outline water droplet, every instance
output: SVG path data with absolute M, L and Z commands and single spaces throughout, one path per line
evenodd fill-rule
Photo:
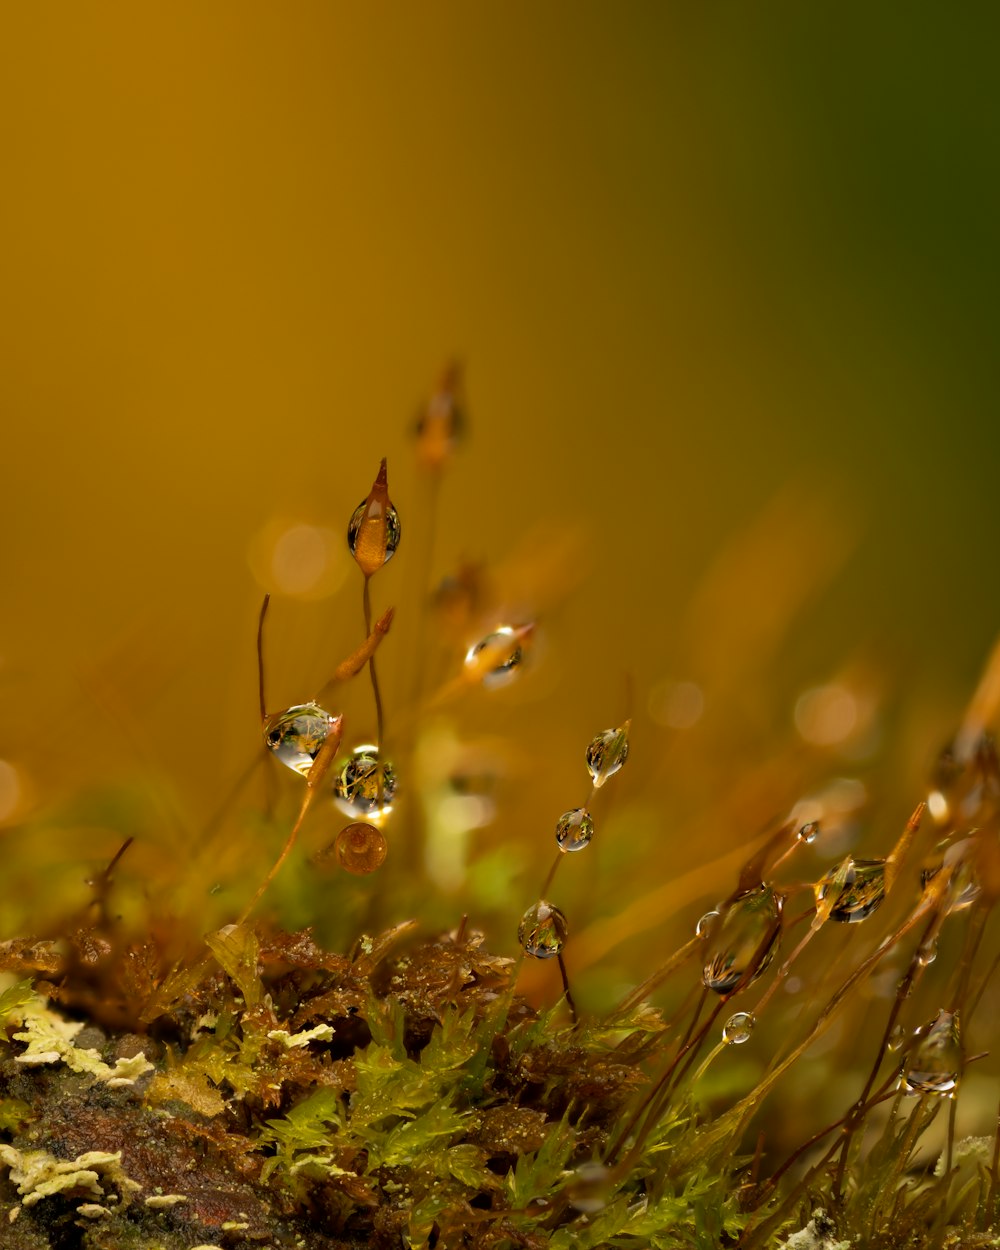
M 709 934 L 709 946 L 703 968 L 703 984 L 719 994 L 728 994 L 739 988 L 745 988 L 760 977 L 769 965 L 777 949 L 781 925 L 782 899 L 770 886 L 762 884 L 739 895 L 724 907 Z
M 263 729 L 265 743 L 279 761 L 302 776 L 306 776 L 336 720 L 315 702 L 294 706 L 282 712 L 273 714 L 266 718 Z
M 575 852 L 587 846 L 591 840 L 594 830 L 594 822 L 587 808 L 577 808 L 563 814 L 559 819 L 556 826 L 556 841 L 563 852 Z
M 465 672 L 469 678 L 480 681 L 485 688 L 498 688 L 510 682 L 516 676 L 516 672 L 524 657 L 523 642 L 534 626 L 515 627 L 503 625 L 487 635 L 469 649 L 465 657 Z
M 856 923 L 864 920 L 874 913 L 881 904 L 885 895 L 885 860 L 856 860 L 852 859 L 843 876 L 839 892 L 830 912 L 830 918 L 841 923 Z M 842 867 L 829 871 L 814 888 L 817 903 L 822 902 L 836 883 Z
M 350 519 L 347 536 L 348 546 L 352 554 L 366 576 L 370 576 L 392 557 L 399 544 L 401 532 L 398 515 L 388 496 L 386 462 L 383 458 L 377 477 L 369 494 L 355 510 Z
M 386 838 L 380 830 L 371 825 L 363 823 L 352 823 L 340 831 L 335 840 L 334 853 L 337 861 L 346 871 L 355 875 L 366 875 L 375 871 L 382 865 L 386 858 L 388 849 Z
M 572 1178 L 566 1189 L 566 1195 L 571 1205 L 582 1214 L 593 1214 L 604 1209 L 607 1204 L 612 1178 L 611 1169 L 595 1160 L 579 1165 L 575 1170 Z
M 540 959 L 547 959 L 558 955 L 566 939 L 568 928 L 564 914 L 546 900 L 540 900 L 525 912 L 518 927 L 518 940 L 526 953 Z
M 974 739 L 960 735 L 942 751 L 932 771 L 928 804 L 932 815 L 939 825 L 947 827 L 966 822 L 977 823 L 996 811 L 1000 798 L 1000 765 L 995 742 L 991 734 L 984 733 Z
M 707 932 L 710 925 L 719 917 L 720 912 L 716 910 L 710 910 L 703 915 L 698 921 L 696 925 L 696 936 L 704 936 Z
M 897 1024 L 890 1033 L 887 1043 L 888 1049 L 893 1052 L 898 1052 L 902 1047 L 906 1038 L 906 1031 L 903 1026 Z
M 592 777 L 594 786 L 598 789 L 627 762 L 629 750 L 628 735 L 630 721 L 620 728 L 605 730 L 593 738 L 586 751 L 586 763 Z
M 962 1050 L 957 1013 L 941 1010 L 933 1022 L 918 1031 L 916 1042 L 908 1058 L 902 1080 L 902 1087 L 908 1092 L 918 1094 L 951 1094 L 956 1089 L 962 1066 Z
M 933 856 L 921 870 L 921 884 L 925 891 L 944 866 L 951 868 L 951 874 L 944 891 L 944 903 L 946 915 L 969 908 L 981 894 L 981 885 L 977 877 L 974 862 L 975 847 L 974 838 L 970 836 L 958 840 L 950 845 L 943 843 L 936 848 Z
M 744 1012 L 737 1012 L 726 1021 L 722 1033 L 722 1039 L 726 1044 L 735 1045 L 743 1044 L 749 1040 L 756 1023 L 755 1018 L 752 1013 Z
M 930 940 L 919 947 L 916 954 L 917 961 L 921 966 L 925 967 L 933 963 L 937 955 L 937 945 L 936 941 Z
M 820 832 L 820 821 L 813 820 L 802 825 L 798 830 L 797 837 L 799 841 L 808 844 L 814 843 Z
M 396 791 L 396 780 L 392 764 L 388 761 L 380 762 L 377 748 L 373 745 L 361 745 L 354 749 L 351 756 L 340 768 L 334 781 L 333 796 L 338 807 L 348 815 L 380 819 L 390 814 L 392 804 Z

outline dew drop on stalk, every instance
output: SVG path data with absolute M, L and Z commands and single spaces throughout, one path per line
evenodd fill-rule
M 698 937 L 705 936 L 711 925 L 719 916 L 720 912 L 716 910 L 710 910 L 701 916 L 697 922 L 695 932 Z
M 552 958 L 560 953 L 567 935 L 568 928 L 565 916 L 561 911 L 546 900 L 540 900 L 524 913 L 518 928 L 518 941 L 527 954 L 540 959 Z
M 738 1012 L 731 1015 L 724 1025 L 722 1033 L 722 1041 L 730 1045 L 739 1045 L 748 1041 L 755 1026 L 756 1020 L 752 1013 L 744 1012 Z
M 881 904 L 885 896 L 885 860 L 857 860 L 853 859 L 840 880 L 839 892 L 830 912 L 830 918 L 841 923 L 856 923 L 864 920 L 873 914 Z M 813 887 L 818 905 L 825 900 L 830 889 L 836 888 L 842 867 L 830 871 Z
M 919 1030 L 903 1071 L 901 1086 L 907 1093 L 921 1094 L 954 1095 L 962 1067 L 962 1051 L 958 1018 L 958 1014 L 942 1010 L 932 1023 Z
M 266 717 L 263 727 L 264 740 L 267 747 L 281 763 L 301 775 L 306 776 L 336 720 L 316 703 L 300 704 Z
M 599 788 L 624 765 L 628 758 L 629 748 L 628 737 L 629 721 L 623 726 L 616 729 L 608 729 L 596 735 L 589 745 L 586 752 L 586 762 L 595 787 Z
M 574 852 L 585 848 L 591 840 L 594 830 L 594 822 L 587 808 L 578 808 L 566 812 L 559 819 L 556 826 L 556 840 L 559 847 L 563 852 Z
M 333 795 L 335 803 L 346 815 L 379 820 L 390 814 L 396 790 L 396 779 L 392 764 L 387 761 L 380 761 L 377 747 L 369 744 L 356 747 L 350 758 L 339 767 L 334 780 Z
M 893 1052 L 897 1052 L 901 1049 L 906 1038 L 906 1031 L 903 1026 L 897 1024 L 891 1031 L 887 1043 L 888 1049 Z
M 502 625 L 467 650 L 464 662 L 466 675 L 489 689 L 498 688 L 513 680 L 524 657 L 523 641 L 531 627 L 516 628 L 508 625 Z
M 808 844 L 814 843 L 820 832 L 820 822 L 814 820 L 806 823 L 801 826 L 797 832 L 797 837 L 798 841 Z
M 392 557 L 399 544 L 401 532 L 398 514 L 388 495 L 386 463 L 383 459 L 371 491 L 353 512 L 348 526 L 347 539 L 349 550 L 366 576 L 370 576 Z
M 762 884 L 741 894 L 725 906 L 709 931 L 702 980 L 706 987 L 720 994 L 728 994 L 738 988 L 744 988 L 759 978 L 768 967 L 777 949 L 781 925 L 782 899 L 770 886 Z
M 338 864 L 348 872 L 357 875 L 366 875 L 377 870 L 385 861 L 388 848 L 386 838 L 380 830 L 371 825 L 359 822 L 350 824 L 340 831 L 334 843 L 334 853 Z
M 924 967 L 928 966 L 936 960 L 937 952 L 937 943 L 932 940 L 921 945 L 918 949 L 916 953 L 917 962 Z

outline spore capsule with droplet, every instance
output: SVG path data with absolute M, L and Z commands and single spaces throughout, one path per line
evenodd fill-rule
M 726 905 L 708 930 L 708 946 L 702 973 L 703 985 L 719 994 L 728 994 L 738 989 L 745 988 L 760 977 L 770 964 L 777 949 L 781 926 L 782 898 L 768 885 L 763 884 L 740 894 Z
M 536 958 L 545 959 L 555 957 L 560 953 L 568 932 L 568 928 L 565 916 L 559 909 L 546 900 L 540 900 L 524 913 L 518 928 L 518 941 L 526 953 Z
M 385 836 L 380 830 L 369 824 L 358 822 L 349 825 L 342 829 L 335 840 L 334 851 L 337 863 L 348 872 L 355 875 L 367 875 L 377 870 L 384 862 L 387 856 L 388 846 Z
M 296 705 L 266 718 L 263 728 L 264 741 L 268 748 L 281 763 L 303 776 L 308 775 L 314 761 L 336 720 L 315 702 L 301 705 Z
M 586 762 L 595 787 L 599 788 L 624 765 L 628 758 L 629 748 L 628 735 L 629 721 L 622 727 L 603 731 L 594 737 L 588 746 L 586 753 Z
M 574 852 L 583 849 L 590 843 L 594 830 L 594 822 L 587 808 L 578 808 L 565 812 L 559 819 L 556 826 L 556 840 L 559 847 L 563 852 Z
M 479 681 L 487 689 L 499 688 L 513 680 L 524 657 L 522 642 L 525 635 L 524 630 L 503 624 L 469 648 L 464 661 L 466 676 Z
M 830 918 L 841 923 L 857 923 L 866 919 L 878 909 L 885 897 L 885 860 L 856 860 L 852 859 L 839 885 L 839 892 L 830 911 Z M 825 900 L 829 891 L 837 887 L 837 878 L 842 869 L 838 867 L 827 874 L 813 887 L 818 904 Z
M 401 531 L 398 513 L 388 496 L 386 462 L 383 458 L 371 491 L 353 512 L 348 525 L 347 538 L 349 550 L 366 576 L 370 576 L 391 559 L 399 544 Z
M 744 1012 L 738 1012 L 730 1016 L 723 1028 L 722 1039 L 726 1044 L 733 1045 L 744 1044 L 749 1040 L 756 1023 L 755 1018 L 752 1013 Z
M 391 762 L 380 760 L 377 748 L 373 745 L 362 745 L 354 749 L 349 759 L 339 766 L 334 782 L 333 797 L 338 807 L 349 816 L 379 820 L 389 815 L 396 792 L 396 778 Z
M 957 1087 L 963 1062 L 958 1013 L 941 1010 L 933 1022 L 919 1031 L 904 1068 L 901 1085 L 906 1092 L 918 1094 L 952 1095 Z

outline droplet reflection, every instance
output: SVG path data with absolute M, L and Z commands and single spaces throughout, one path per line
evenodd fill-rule
M 396 790 L 396 780 L 392 763 L 380 761 L 377 746 L 367 744 L 355 748 L 351 756 L 340 768 L 334 780 L 333 797 L 338 807 L 347 815 L 372 819 L 381 819 L 389 815 Z
M 628 758 L 629 748 L 628 736 L 629 722 L 620 728 L 605 730 L 594 737 L 586 750 L 586 762 L 595 787 L 599 788 L 624 765 Z
M 263 732 L 266 746 L 282 764 L 303 776 L 308 774 L 314 761 L 336 720 L 320 706 L 313 702 L 296 706 L 271 715 L 264 721 Z
M 466 654 L 464 663 L 467 677 L 480 682 L 485 688 L 492 689 L 508 684 L 514 677 L 524 658 L 523 641 L 532 628 L 528 626 L 519 628 L 503 624 L 471 647 Z
M 556 841 L 561 851 L 574 852 L 585 848 L 591 840 L 594 830 L 594 822 L 588 810 L 584 808 L 579 808 L 563 813 L 556 825 Z
M 543 959 L 552 958 L 559 954 L 567 936 L 568 928 L 565 916 L 561 911 L 546 900 L 541 900 L 526 911 L 521 920 L 518 930 L 518 941 L 526 953 L 536 958 Z
M 906 1092 L 918 1094 L 954 1095 L 962 1068 L 962 1050 L 957 1013 L 941 1010 L 934 1021 L 918 1032 L 917 1039 L 907 1061 L 902 1080 L 902 1087 Z
M 762 884 L 739 895 L 726 906 L 708 931 L 708 946 L 703 967 L 703 982 L 706 987 L 720 994 L 728 994 L 757 980 L 769 966 L 777 948 L 781 925 L 782 899 L 770 886 Z
M 744 1012 L 736 1012 L 728 1019 L 723 1027 L 722 1038 L 725 1043 L 731 1045 L 738 1045 L 746 1043 L 750 1038 L 756 1022 L 752 1013 Z
M 885 860 L 856 860 L 852 859 L 845 872 L 843 866 L 830 871 L 815 887 L 816 903 L 821 903 L 840 878 L 839 892 L 830 912 L 830 918 L 841 923 L 855 923 L 865 920 L 875 912 L 885 898 Z

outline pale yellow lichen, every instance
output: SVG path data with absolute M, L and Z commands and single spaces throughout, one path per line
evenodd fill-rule
M 88 1074 L 112 1087 L 131 1085 L 154 1066 L 142 1053 L 126 1058 L 119 1058 L 113 1066 L 104 1062 L 96 1050 L 76 1047 L 73 1040 L 84 1026 L 80 1023 L 68 1021 L 51 1011 L 39 996 L 33 995 L 27 998 L 20 994 L 7 1003 L 0 999 L 0 1013 L 7 1023 L 17 1021 L 23 1026 L 21 1031 L 14 1033 L 14 1040 L 25 1044 L 26 1049 L 15 1057 L 15 1061 L 27 1067 L 64 1062 L 72 1071 Z
M 49 1196 L 81 1190 L 98 1199 L 107 1197 L 103 1184 L 115 1186 L 127 1201 L 130 1193 L 142 1187 L 127 1176 L 121 1166 L 121 1152 L 88 1151 L 72 1160 L 60 1159 L 43 1150 L 21 1151 L 7 1144 L 0 1144 L 0 1162 L 10 1168 L 10 1180 L 16 1187 L 24 1207 L 30 1207 Z
M 330 1025 L 320 1024 L 311 1029 L 292 1034 L 282 1029 L 268 1031 L 267 1037 L 271 1040 L 280 1041 L 288 1049 L 305 1046 L 314 1041 L 331 1041 L 334 1036 L 334 1031 Z

